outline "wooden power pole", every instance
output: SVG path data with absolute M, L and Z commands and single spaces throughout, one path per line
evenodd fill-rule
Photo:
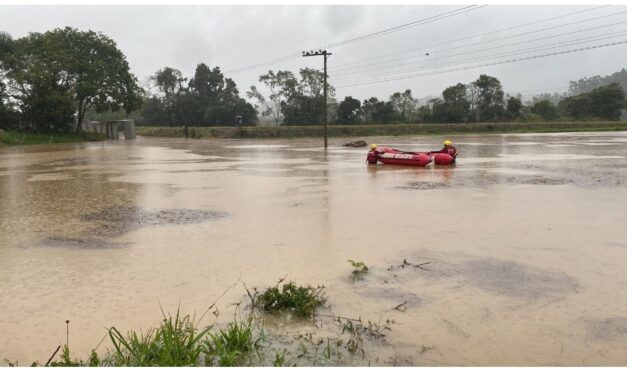
M 324 147 L 327 148 L 328 144 L 327 138 L 328 108 L 328 100 L 327 96 L 328 92 L 327 87 L 327 57 L 333 54 L 323 50 L 318 50 L 316 51 L 303 51 L 303 57 L 320 56 L 322 55 L 324 58 L 324 86 L 323 84 L 324 101 Z

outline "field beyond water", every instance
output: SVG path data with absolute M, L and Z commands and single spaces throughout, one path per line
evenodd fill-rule
M 101 141 L 105 139 L 105 136 L 94 133 L 80 133 L 58 134 L 50 134 L 28 133 L 0 130 L 0 146 L 34 145 L 35 144 L 53 144 L 79 142 L 92 141 Z
M 576 122 L 492 123 L 436 124 L 397 124 L 375 125 L 328 125 L 328 137 L 384 136 L 419 135 L 486 133 L 526 133 L 604 131 L 622 131 L 627 130 L 627 122 Z M 189 137 L 198 139 L 209 138 L 280 138 L 323 137 L 323 126 L 259 126 L 255 127 L 189 127 Z M 137 135 L 159 137 L 185 137 L 184 127 L 138 127 Z

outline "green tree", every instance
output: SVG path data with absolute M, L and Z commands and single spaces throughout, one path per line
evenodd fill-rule
M 283 123 L 290 125 L 305 125 L 322 124 L 324 121 L 324 110 L 328 103 L 325 103 L 324 90 L 324 73 L 314 69 L 304 68 L 299 71 L 300 79 L 297 86 L 294 88 L 287 87 L 287 92 L 290 93 L 290 89 L 294 89 L 284 102 L 281 103 L 281 108 L 285 117 Z M 334 94 L 334 88 L 328 84 L 327 93 L 328 99 L 332 101 Z
M 46 132 L 55 131 L 65 131 L 70 130 L 74 111 L 71 95 L 60 63 L 64 59 L 61 52 L 56 50 L 62 47 L 57 45 L 52 46 L 54 40 L 39 33 L 31 33 L 26 37 L 14 40 L 8 34 L 4 33 L 0 37 L 0 69 L 5 86 L 5 91 L 14 99 L 19 110 L 26 130 Z
M 172 125 L 168 123 L 169 115 L 160 99 L 154 96 L 144 98 L 141 113 L 142 120 L 144 124 L 155 126 L 167 126 Z
M 14 90 L 13 96 L 20 102 L 27 118 L 35 125 L 57 123 L 66 119 L 68 111 L 74 114 L 78 130 L 87 110 L 93 106 L 97 112 L 114 111 L 122 107 L 128 113 L 139 107 L 141 100 L 141 91 L 134 76 L 130 73 L 130 69 L 125 57 L 117 47 L 114 41 L 103 34 L 90 31 L 83 32 L 73 28 L 67 27 L 63 29 L 58 28 L 44 33 L 32 33 L 9 44 L 5 37 L 1 43 L 3 67 Z M 71 104 L 69 107 L 64 96 L 69 96 Z M 50 119 L 45 120 L 47 112 Z
M 531 108 L 531 112 L 536 114 L 540 116 L 545 120 L 551 121 L 557 119 L 559 116 L 557 108 L 551 101 L 547 99 L 543 99 L 535 103 Z
M 366 123 L 375 124 L 385 124 L 392 123 L 397 120 L 396 113 L 393 106 L 391 102 L 380 101 L 375 97 L 371 97 L 363 102 L 362 107 L 363 118 Z
M 417 100 L 413 98 L 412 94 L 410 89 L 406 89 L 403 93 L 397 92 L 392 95 L 389 100 L 394 110 L 397 115 L 397 118 L 404 122 L 410 122 L 412 119 L 412 115 L 416 112 Z
M 500 82 L 497 78 L 485 75 L 481 75 L 478 79 L 471 84 L 476 90 L 475 105 L 476 117 L 478 121 L 492 121 L 500 119 L 502 117 L 504 110 L 504 93 Z
M 6 92 L 6 85 L 0 78 L 0 128 L 9 128 L 9 109 L 7 104 L 8 96 Z
M 272 115 L 275 124 L 300 125 L 323 124 L 325 106 L 330 107 L 334 97 L 334 88 L 328 84 L 328 96 L 329 103 L 325 103 L 324 96 L 324 73 L 314 69 L 304 68 L 299 71 L 299 79 L 290 71 L 279 71 L 275 74 L 272 70 L 258 79 L 271 91 L 267 98 L 253 85 L 247 93 L 248 98 L 255 100 L 263 116 Z
M 340 124 L 350 125 L 355 124 L 358 122 L 361 111 L 361 102 L 357 99 L 347 96 L 341 103 L 340 101 L 337 117 L 337 122 Z
M 432 109 L 427 105 L 422 105 L 424 106 L 420 106 L 417 110 L 417 118 L 420 123 L 429 123 L 433 122 L 432 115 Z
M 590 101 L 588 96 L 584 94 L 580 95 L 568 97 L 561 100 L 558 107 L 560 111 L 564 116 L 568 116 L 580 120 L 589 117 L 590 111 Z
M 621 112 L 625 107 L 625 94 L 623 88 L 617 83 L 613 83 L 606 86 L 599 87 L 591 91 L 588 95 L 590 99 L 590 111 L 592 116 L 607 120 L 620 120 Z
M 290 97 L 294 96 L 297 92 L 298 81 L 292 72 L 286 71 L 273 72 L 271 69 L 268 73 L 260 76 L 259 81 L 267 87 L 270 92 L 268 98 L 261 94 L 255 86 L 251 86 L 250 90 L 246 93 L 249 99 L 254 99 L 262 110 L 262 115 L 267 116 L 271 115 L 277 126 L 282 122 L 283 116 L 282 106 Z
M 515 120 L 520 118 L 522 114 L 523 105 L 520 97 L 511 96 L 507 100 L 506 108 L 506 112 L 507 118 L 511 120 Z
M 162 100 L 165 110 L 168 115 L 168 125 L 172 126 L 173 124 L 175 112 L 179 112 L 176 107 L 181 102 L 178 97 L 182 95 L 183 85 L 187 80 L 177 68 L 166 67 L 159 70 L 151 78 L 151 79 L 162 94 Z
M 454 123 L 467 122 L 469 117 L 470 105 L 467 95 L 467 90 L 466 85 L 459 83 L 458 84 L 447 88 L 442 92 L 443 103 L 438 103 L 433 105 L 438 107 L 437 112 L 434 108 L 434 115 L 439 122 Z

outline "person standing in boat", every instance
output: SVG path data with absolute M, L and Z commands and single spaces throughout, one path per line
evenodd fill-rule
M 444 148 L 438 151 L 432 151 L 429 153 L 442 153 L 447 154 L 453 157 L 453 161 L 456 159 L 457 155 L 457 151 L 450 140 L 445 140 L 443 144 Z

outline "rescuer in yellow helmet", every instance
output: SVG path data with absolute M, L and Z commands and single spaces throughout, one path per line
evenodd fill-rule
M 370 145 L 371 149 L 367 156 L 367 162 L 370 164 L 376 164 L 378 161 L 378 155 L 384 153 L 378 150 L 377 149 L 377 144 L 372 144 Z
M 454 158 L 455 159 L 457 155 L 457 151 L 455 147 L 453 145 L 452 141 L 448 140 L 443 141 L 444 148 L 438 151 L 432 151 L 429 153 L 443 153 L 448 154 Z

